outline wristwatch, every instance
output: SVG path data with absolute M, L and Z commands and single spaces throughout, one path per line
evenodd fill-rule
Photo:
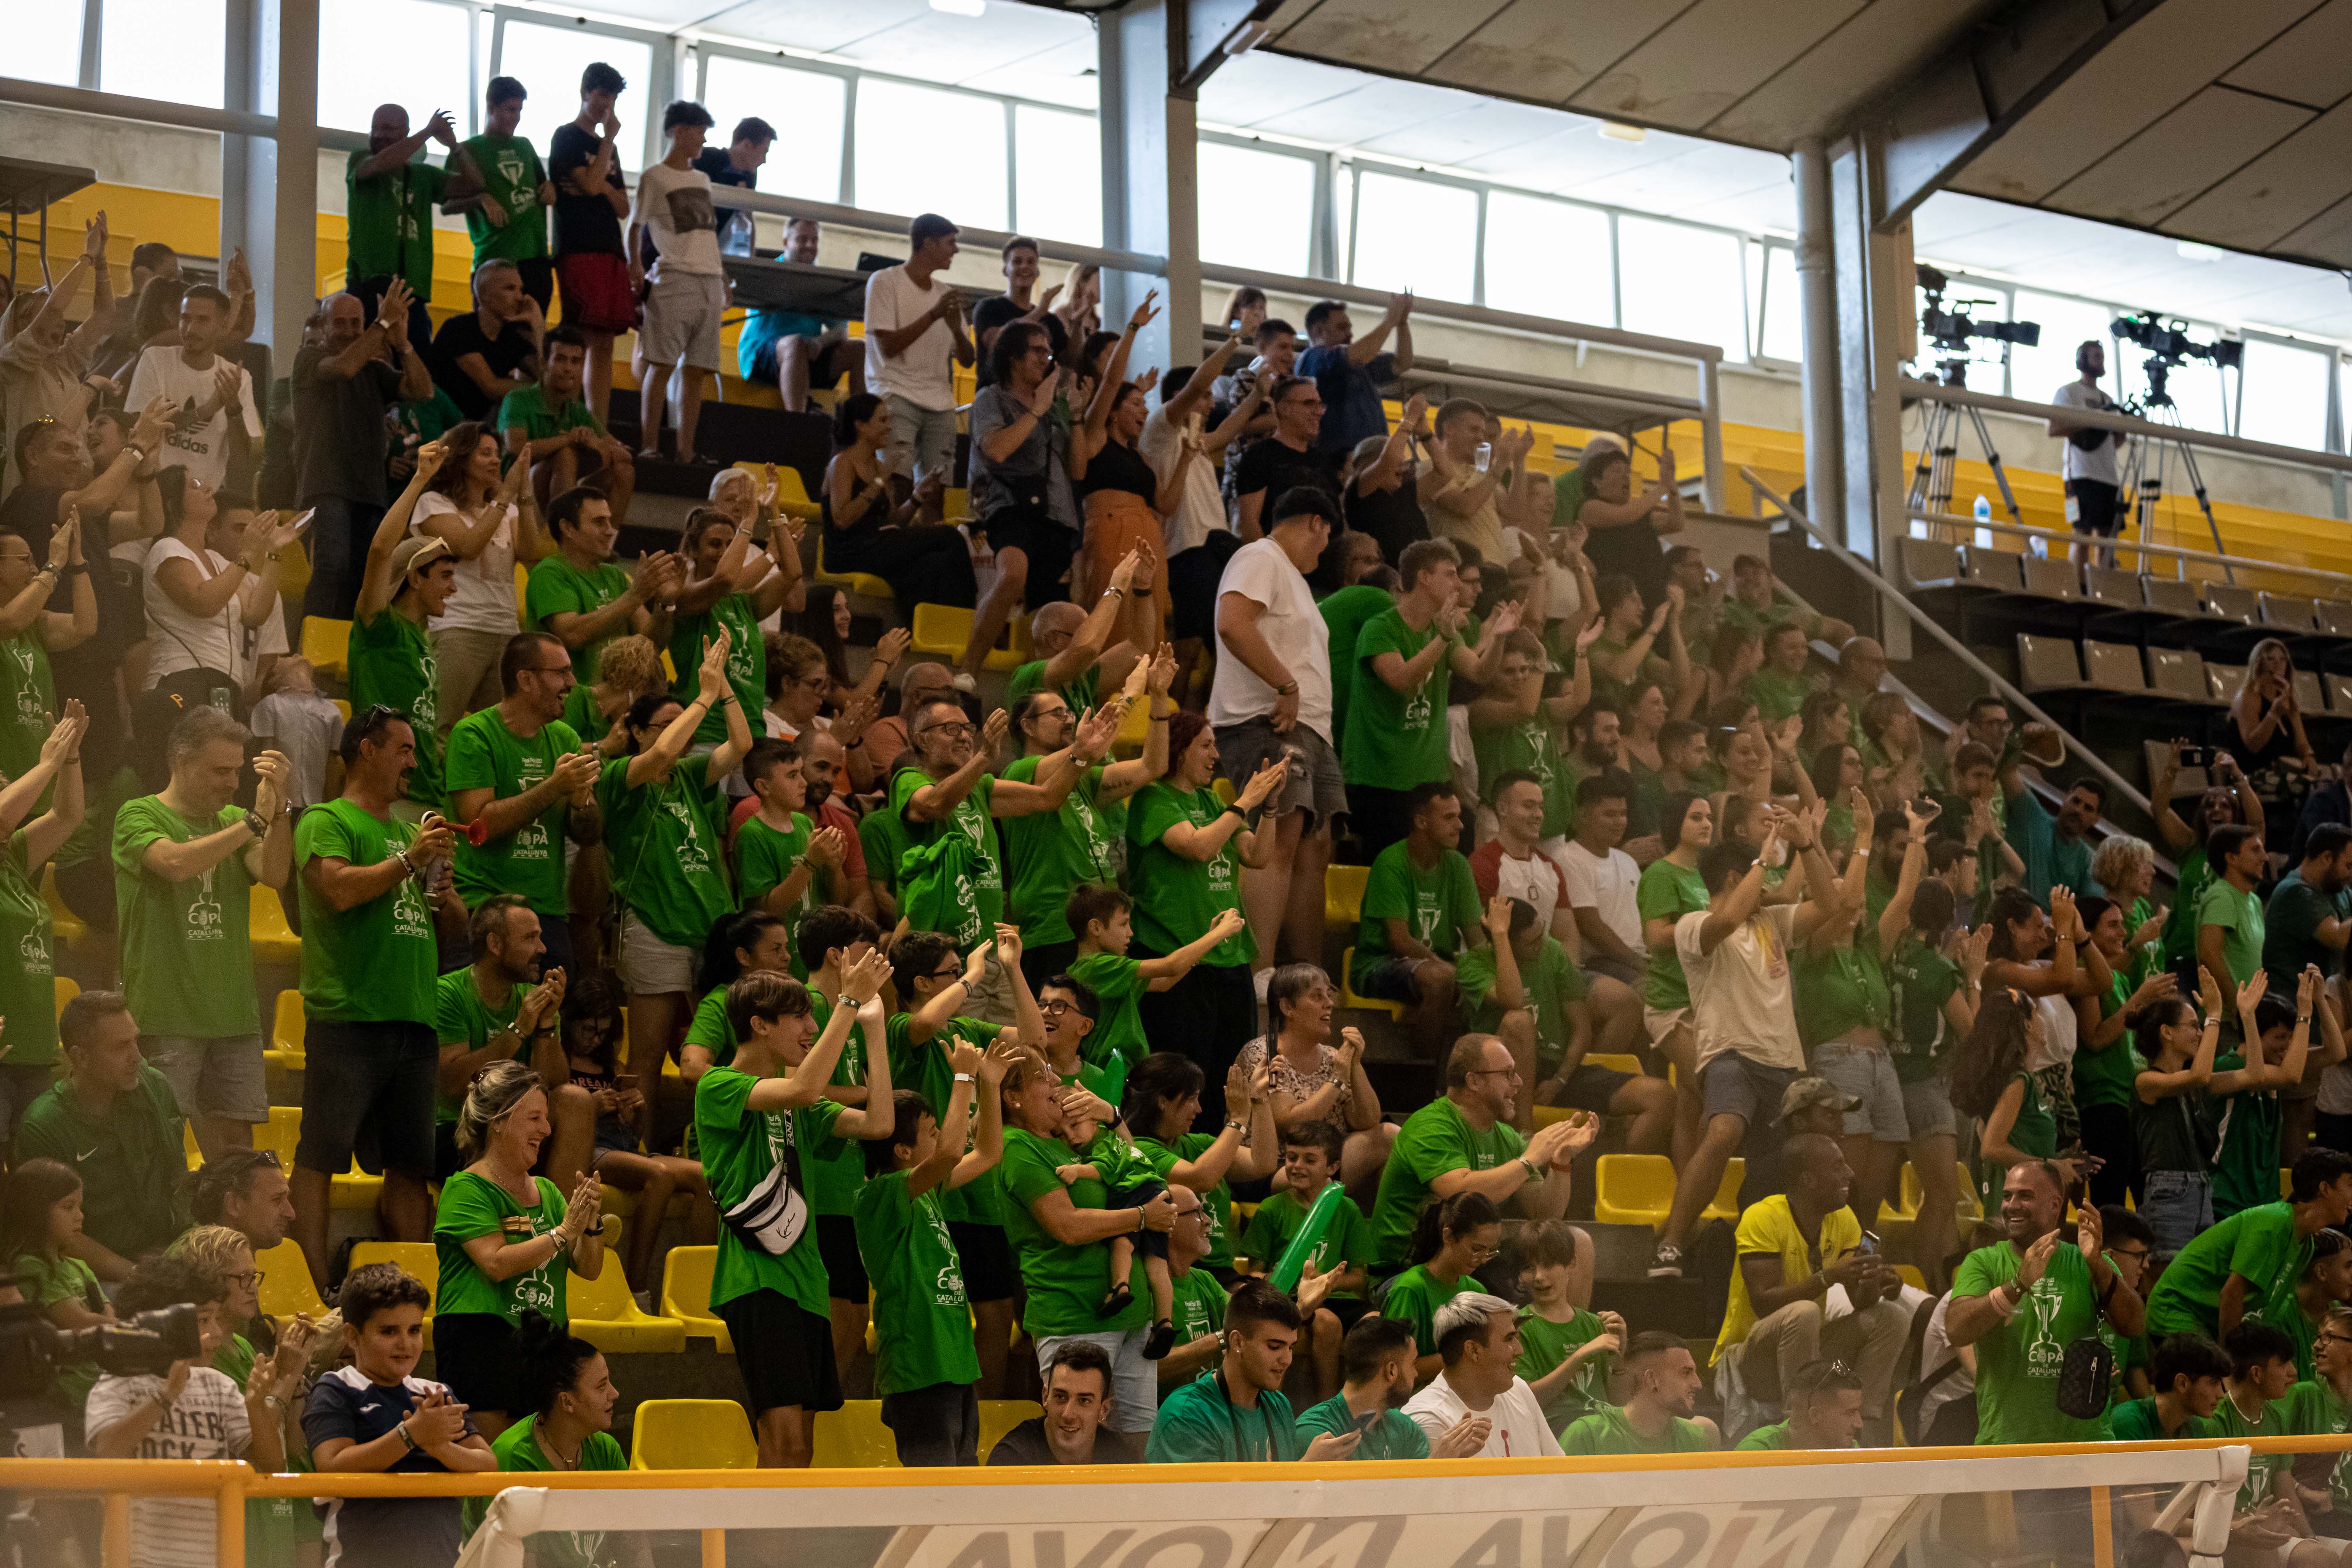
M 1523 1154 L 1519 1158 L 1519 1162 L 1527 1173 L 1530 1180 L 1540 1182 L 1544 1179 L 1544 1172 Z

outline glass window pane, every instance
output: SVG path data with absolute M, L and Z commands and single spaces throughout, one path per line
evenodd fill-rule
M 1747 335 L 1743 274 L 1738 237 L 1728 234 L 1637 217 L 1621 216 L 1618 225 L 1624 329 L 1720 345 L 1727 361 L 1745 362 Z
M 2166 389 L 2181 423 L 2194 428 L 2224 433 L 2234 433 L 2239 373 L 2225 373 L 2210 361 L 2189 359 L 2168 372 Z M 2118 340 L 2110 344 L 2109 362 L 2112 371 L 2106 385 L 2117 400 L 2145 400 L 2150 394 L 2147 351 L 2127 340 Z M 2162 319 L 2166 329 L 2182 331 L 2195 342 L 2210 343 L 2218 338 L 2218 330 L 2210 324 Z
M 1615 326 L 1613 273 L 1607 214 L 1596 209 L 1493 190 L 1487 199 L 1485 258 L 1485 303 L 1492 308 L 1601 325 Z
M 1021 105 L 1015 110 L 1016 226 L 1025 235 L 1090 246 L 1100 245 L 1103 210 L 1098 124 L 1097 117 Z
M 223 106 L 226 0 L 110 0 L 102 8 L 100 88 L 104 91 L 216 109 Z M 36 4 L 66 5 L 70 0 L 32 0 Z
M 427 0 L 322 0 L 320 17 L 319 113 L 321 126 L 366 134 L 375 108 L 389 101 L 407 106 L 414 131 L 436 109 L 447 109 L 462 138 L 478 129 L 479 114 L 469 88 L 468 12 L 461 6 Z M 525 82 L 533 90 L 520 133 L 543 145 L 553 126 L 577 109 L 577 92 L 551 88 L 544 80 Z
M 866 76 L 859 80 L 856 117 L 856 202 L 861 208 L 909 216 L 933 211 L 971 226 L 1003 230 L 1009 222 L 1004 113 L 1001 100 L 970 94 L 912 86 Z
M 713 53 L 706 55 L 700 100 L 718 122 L 713 135 L 727 138 L 740 120 L 755 115 L 779 129 L 780 138 L 759 174 L 759 187 L 764 192 L 828 202 L 839 201 L 843 139 L 845 128 L 846 82 L 844 78 Z
M 10 22 L 8 74 L 32 80 L 68 86 L 78 86 L 84 7 L 68 4 L 27 5 Z
M 555 127 L 579 112 L 581 77 L 588 65 L 603 60 L 620 73 L 627 85 L 616 110 L 624 126 L 615 144 L 623 168 L 633 173 L 643 166 L 647 120 L 657 125 L 661 106 L 649 103 L 653 49 L 646 41 L 598 32 L 578 26 L 568 26 L 509 20 L 504 26 L 496 72 L 519 79 L 532 94 L 524 122 L 527 133 L 544 151 Z
M 1467 188 L 1368 171 L 1360 174 L 1356 200 L 1356 240 L 1349 280 L 1360 286 L 1393 292 L 1409 289 L 1439 300 L 1471 302 L 1475 297 L 1478 195 Z
M 1198 146 L 1199 229 L 1202 258 L 1229 266 L 1296 276 L 1308 271 L 1315 170 L 1308 159 L 1203 140 Z
M 2249 439 L 2317 449 L 2324 448 L 2326 441 L 2328 358 L 2322 353 L 2252 340 L 2246 343 L 2238 434 Z
M 1764 247 L 1763 318 L 1759 352 L 1765 356 L 1801 363 L 1803 356 L 1802 299 L 1792 249 L 1782 246 Z
M 2100 385 L 2116 401 L 2146 390 L 2135 374 L 2126 374 L 2126 364 L 2136 368 L 2137 360 L 2121 360 L 2108 329 L 2116 312 L 2101 304 L 2020 291 L 2014 297 L 2014 320 L 2040 324 L 2040 342 L 2033 347 L 2009 345 L 2010 395 L 2027 402 L 2047 403 L 2058 388 L 2079 378 L 2075 356 L 2084 342 L 2097 341 L 2105 351 L 2108 372 Z M 1992 390 L 1998 378 L 1989 374 L 1974 377 L 1983 390 Z M 1921 347 L 1923 367 L 1934 358 L 1924 339 Z M 1967 285 L 1955 285 L 1954 295 L 1967 292 Z

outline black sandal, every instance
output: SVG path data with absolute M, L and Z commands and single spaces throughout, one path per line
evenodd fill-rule
M 1175 1346 L 1175 1333 L 1171 1321 L 1160 1320 L 1150 1326 L 1143 1352 L 1144 1357 L 1150 1361 L 1158 1361 L 1165 1358 Z
M 1097 1306 L 1097 1315 L 1106 1318 L 1116 1316 L 1126 1310 L 1134 1300 L 1131 1286 L 1128 1282 L 1122 1281 L 1116 1284 Z

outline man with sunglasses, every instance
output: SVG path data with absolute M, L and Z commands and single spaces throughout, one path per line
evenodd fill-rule
M 604 823 L 593 792 L 601 760 L 561 717 L 575 678 L 570 655 L 559 639 L 544 632 L 522 632 L 509 639 L 499 664 L 503 700 L 460 720 L 450 733 L 445 767 L 451 813 L 468 831 L 457 844 L 455 871 L 457 894 L 470 909 L 499 892 L 520 895 L 539 917 L 547 968 L 575 973 L 564 848 L 566 841 L 584 847 L 601 843 Z
M 1340 475 L 1349 454 L 1347 448 L 1327 449 L 1317 445 L 1318 433 L 1325 415 L 1325 404 L 1313 381 L 1302 375 L 1276 379 L 1267 397 L 1276 422 L 1271 435 L 1252 444 L 1238 464 L 1234 477 L 1237 531 L 1251 540 L 1270 532 L 1274 503 L 1301 487 L 1327 499 L 1335 525 L 1310 577 L 1318 593 L 1329 593 L 1340 586 L 1335 578 L 1325 580 L 1327 567 L 1336 574 L 1333 546 L 1344 531 Z
M 230 1146 L 209 1157 L 194 1177 L 191 1205 L 196 1225 L 226 1226 L 243 1236 L 257 1258 L 283 1242 L 293 1222 L 294 1213 L 288 1176 L 276 1151 Z
M 1787 1418 L 1752 1432 L 1735 1446 L 1739 1450 L 1839 1449 L 1859 1447 L 1857 1437 L 1864 1424 L 1863 1378 L 1844 1361 L 1817 1360 L 1799 1369 L 1787 1386 Z

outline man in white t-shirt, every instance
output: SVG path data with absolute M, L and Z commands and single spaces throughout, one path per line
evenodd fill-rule
M 1232 534 L 1217 478 L 1223 452 L 1247 422 L 1245 417 L 1229 417 L 1213 428 L 1203 427 L 1213 404 L 1213 386 L 1226 361 L 1241 342 L 1236 336 L 1213 352 L 1199 368 L 1177 367 L 1162 377 L 1160 405 L 1150 414 L 1139 439 L 1139 450 L 1164 485 L 1181 464 L 1182 469 L 1178 505 L 1163 521 L 1163 543 L 1171 605 L 1171 634 L 1179 649 L 1180 668 L 1189 668 L 1214 630 L 1215 582 L 1237 544 Z
M 1603 975 L 1630 988 L 1642 983 L 1648 961 L 1636 900 L 1641 868 L 1619 846 L 1627 827 L 1632 780 L 1622 770 L 1613 768 L 1584 778 L 1578 786 L 1576 829 L 1559 861 L 1580 942 L 1580 963 L 1589 975 Z
M 1649 1271 L 1650 1278 L 1680 1278 L 1682 1249 L 1718 1186 L 1731 1153 L 1745 1147 L 1748 1188 L 1760 1194 L 1780 1191 L 1768 1167 L 1777 1162 L 1780 1137 L 1775 1121 L 1785 1090 L 1807 1068 L 1793 1011 L 1789 946 L 1795 927 L 1819 912 L 1812 904 L 1763 906 L 1764 872 L 1787 845 L 1803 860 L 1806 889 L 1835 889 L 1837 884 L 1808 821 L 1778 807 L 1769 807 L 1764 839 L 1755 851 L 1736 839 L 1710 846 L 1698 868 L 1710 895 L 1710 909 L 1684 915 L 1675 925 L 1675 941 L 1690 992 L 1703 1121 L 1701 1139 L 1689 1160 L 1678 1168 L 1674 1199 Z
M 141 409 L 157 396 L 167 398 L 175 410 L 161 461 L 163 466 L 179 465 L 215 492 L 224 487 L 232 451 L 242 451 L 263 435 L 263 423 L 249 375 L 242 366 L 214 353 L 229 329 L 233 312 L 227 294 L 206 284 L 190 287 L 181 303 L 179 344 L 144 349 L 132 373 L 126 405 Z
M 1482 901 L 1504 895 L 1527 903 L 1537 911 L 1538 923 L 1572 952 L 1576 950 L 1567 880 L 1559 856 L 1565 841 L 1541 842 L 1546 795 L 1541 780 L 1527 770 L 1511 770 L 1488 782 L 1497 833 L 1468 858 Z
M 912 219 L 909 230 L 911 254 L 908 263 L 877 271 L 868 278 L 864 313 L 866 386 L 883 397 L 892 421 L 887 467 L 904 500 L 908 485 L 921 498 L 923 521 L 940 521 L 945 488 L 950 480 L 956 438 L 951 362 L 971 366 L 977 359 L 958 292 L 941 277 L 959 251 L 957 226 L 939 215 L 926 213 Z
M 1265 826 L 1256 837 L 1266 864 L 1241 871 L 1243 901 L 1256 945 L 1259 995 L 1276 961 L 1277 938 L 1287 929 L 1296 959 L 1318 963 L 1322 939 L 1321 891 L 1330 855 L 1332 817 L 1347 809 L 1345 784 L 1331 735 L 1332 702 L 1328 630 L 1304 574 L 1314 567 L 1340 520 L 1328 496 L 1300 487 L 1267 502 L 1273 524 L 1265 536 L 1234 552 L 1218 583 L 1215 611 L 1219 654 L 1207 710 L 1224 777 L 1246 781 L 1273 760 L 1288 763 L 1290 781 L 1265 806 Z M 1312 890 L 1312 897 L 1292 898 L 1294 886 Z
M 1404 1405 L 1404 1414 L 1419 1425 L 1430 1440 L 1433 1458 L 1559 1456 L 1563 1450 L 1531 1387 L 1513 1370 L 1522 1348 L 1516 1309 L 1501 1299 L 1474 1290 L 1457 1295 L 1436 1310 L 1433 1324 L 1443 1371 Z
M 638 346 L 646 364 L 641 385 L 640 457 L 658 457 L 669 396 L 677 397 L 677 459 L 693 462 L 703 382 L 721 365 L 720 328 L 729 300 L 709 176 L 694 165 L 714 118 L 698 103 L 679 100 L 664 110 L 665 157 L 642 172 L 628 220 L 628 254 L 639 254 L 639 234 L 649 231 L 659 256 L 649 276 Z
M 2119 487 L 2117 455 L 2123 438 L 2118 433 L 2095 426 L 2072 425 L 2054 417 L 2047 423 L 2047 434 L 2066 440 L 2062 455 L 2067 516 L 2074 532 L 2094 538 L 2113 538 L 2121 522 L 2116 514 Z M 2079 378 L 2058 388 L 2050 400 L 2057 405 L 2115 412 L 2116 406 L 2098 384 L 2105 370 L 2105 343 L 2100 340 L 2087 340 L 2079 345 L 2076 357 Z M 2091 546 L 2074 546 L 2069 556 L 2080 562 Z M 2100 563 L 2112 564 L 2113 550 L 2098 550 Z

